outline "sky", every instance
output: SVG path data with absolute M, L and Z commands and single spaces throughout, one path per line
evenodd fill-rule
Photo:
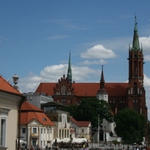
M 24 0 L 20 1 L 16 0 L 0 0 L 0 7 L 0 74 L 13 85 L 12 78 L 16 73 L 19 77 L 18 85 L 21 92 L 34 92 L 41 82 L 57 82 L 62 76 L 67 74 L 68 60 L 70 51 L 71 55 L 72 77 L 75 82 L 99 82 L 102 65 L 104 66 L 104 72 L 105 82 L 127 82 L 128 78 L 128 55 L 129 45 L 132 45 L 134 24 L 136 15 L 138 25 L 138 31 L 140 44 L 143 49 L 144 57 L 144 84 L 146 91 L 146 104 L 149 111 L 148 115 L 150 119 L 150 68 L 149 70 L 150 62 L 150 1 L 132 0 L 133 1 L 113 0 L 34 0 Z

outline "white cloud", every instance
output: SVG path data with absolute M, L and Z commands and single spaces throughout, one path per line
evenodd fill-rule
M 150 55 L 145 55 L 144 58 L 145 61 L 150 61 Z
M 148 109 L 148 116 L 149 118 L 148 119 L 150 120 L 150 100 L 149 102 L 150 96 L 150 77 L 147 77 L 144 73 L 144 85 L 146 92 L 146 105 Z
M 98 60 L 91 61 L 87 60 L 81 63 L 84 65 L 92 65 L 101 64 L 102 65 L 107 64 L 107 61 L 106 61 L 102 59 Z
M 143 50 L 145 54 L 149 54 L 150 56 L 150 36 L 148 37 L 139 37 L 139 40 L 142 45 Z
M 102 45 L 99 44 L 94 46 L 91 48 L 86 50 L 88 51 L 81 53 L 81 58 L 88 58 L 99 59 L 103 58 L 104 59 L 111 58 L 115 58 L 116 56 L 116 55 L 111 49 L 107 49 Z
M 84 82 L 89 80 L 90 77 L 91 79 L 91 75 L 94 79 L 95 75 L 96 75 L 98 74 L 96 73 L 100 71 L 96 70 L 90 68 L 86 66 L 82 67 L 84 66 L 78 67 L 80 66 L 72 66 L 73 77 L 73 81 L 74 80 L 78 82 Z
M 35 75 L 34 73 L 29 73 L 29 75 L 27 77 L 19 79 L 19 84 L 18 82 L 19 89 L 23 92 L 34 92 L 38 86 L 41 82 L 58 82 L 58 78 L 59 80 L 63 75 L 64 73 L 66 76 L 67 72 L 68 64 L 61 64 L 57 65 L 54 65 L 45 67 L 40 73 L 39 75 Z M 94 70 L 86 66 L 72 66 L 72 71 L 73 77 L 71 78 L 77 82 L 84 82 L 88 80 L 89 78 L 94 77 L 100 74 L 101 73 L 97 74 L 97 72 L 101 72 L 98 70 Z

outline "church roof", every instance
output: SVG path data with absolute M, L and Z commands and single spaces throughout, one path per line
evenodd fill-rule
M 74 88 L 74 94 L 77 96 L 96 96 L 97 93 L 100 88 L 100 83 L 72 83 L 72 87 Z M 128 83 L 105 83 L 105 89 L 109 96 L 125 96 L 127 92 Z M 36 92 L 40 93 L 44 93 L 48 95 L 52 95 L 54 94 L 54 90 L 53 90 L 57 83 L 40 83 L 40 84 L 36 90 Z
M 14 88 L 13 87 L 12 85 L 1 76 L 0 77 L 0 91 L 6 92 L 19 95 L 22 95 L 19 91 Z
M 46 115 L 43 110 L 40 109 L 26 101 L 22 104 L 21 109 L 21 117 L 20 124 L 24 125 L 29 124 L 32 120 L 36 120 L 42 124 L 42 125 L 49 126 L 55 126 L 55 125 Z

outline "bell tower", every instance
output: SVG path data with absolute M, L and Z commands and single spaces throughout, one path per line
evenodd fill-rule
M 105 89 L 105 83 L 103 69 L 103 65 L 102 68 L 101 75 L 100 84 L 100 88 L 97 93 L 97 98 L 100 100 L 106 100 L 104 101 L 108 102 L 108 94 Z
M 138 28 L 138 24 L 135 17 L 134 31 L 133 36 L 133 40 L 132 47 L 129 47 L 129 56 L 128 60 L 129 64 L 129 79 L 128 96 L 128 106 L 133 109 L 137 111 L 142 114 L 145 114 L 147 117 L 147 110 L 145 96 L 145 90 L 143 84 L 144 77 L 143 72 L 143 68 L 144 60 L 143 51 L 141 47 L 140 49 L 139 43 Z
M 133 82 L 135 81 L 136 83 L 138 79 L 138 83 L 139 81 L 142 87 L 143 85 L 143 78 L 144 80 L 143 73 L 143 67 L 144 61 L 143 63 L 144 58 L 143 57 L 143 53 L 142 48 L 140 48 L 139 44 L 138 29 L 136 20 L 136 16 L 135 19 L 135 23 L 134 30 L 133 39 L 132 48 L 129 47 L 129 59 L 128 57 L 129 63 L 129 83 Z

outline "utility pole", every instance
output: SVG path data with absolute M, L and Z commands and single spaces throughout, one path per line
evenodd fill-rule
M 99 113 L 98 116 L 98 147 L 99 145 L 99 139 L 100 141 L 99 136 Z

